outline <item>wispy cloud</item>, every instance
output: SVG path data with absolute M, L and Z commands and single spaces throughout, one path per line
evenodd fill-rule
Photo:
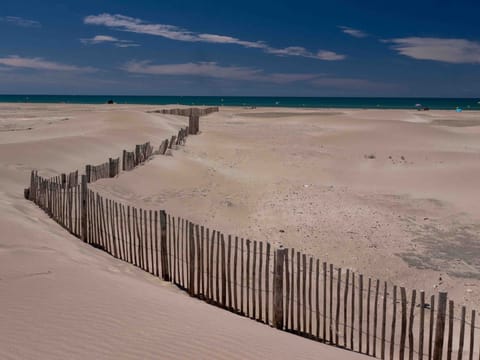
M 217 79 L 247 81 L 282 84 L 298 82 L 307 82 L 312 85 L 318 87 L 322 86 L 331 88 L 355 86 L 356 87 L 371 85 L 370 81 L 359 79 L 352 79 L 338 78 L 321 73 L 317 74 L 313 73 L 267 73 L 260 69 L 247 67 L 231 66 L 222 66 L 214 62 L 170 64 L 155 65 L 148 61 L 130 61 L 121 68 L 130 73 L 137 74 L 141 74 L 171 76 L 197 76 Z
M 97 35 L 92 38 L 84 38 L 80 39 L 81 42 L 86 45 L 94 45 L 104 43 L 110 43 L 114 45 L 115 46 L 123 48 L 130 47 L 136 47 L 140 46 L 140 45 L 131 41 L 118 39 L 114 37 L 106 35 Z
M 153 64 L 149 61 L 132 61 L 127 63 L 123 66 L 123 70 L 131 73 L 157 75 L 177 75 L 200 76 L 225 79 L 244 80 L 249 80 L 261 75 L 262 71 L 246 67 L 228 66 L 221 66 L 214 62 L 187 63 L 177 64 L 167 64 L 157 65 Z
M 2 16 L 1 18 L 0 16 L 0 21 L 3 22 L 9 23 L 13 25 L 24 27 L 33 27 L 37 28 L 41 27 L 41 26 L 40 22 L 23 18 L 22 17 L 12 16 Z
M 307 80 L 311 80 L 319 76 L 318 74 L 292 73 L 279 73 L 267 74 L 262 70 L 248 67 L 232 66 L 223 66 L 219 65 L 215 62 L 207 62 L 155 65 L 148 61 L 132 61 L 125 64 L 122 69 L 128 72 L 138 74 L 163 75 L 197 76 L 221 79 L 270 82 L 279 83 L 287 83 Z
M 76 72 L 92 72 L 97 70 L 90 67 L 80 67 L 73 65 L 64 64 L 56 62 L 45 60 L 39 57 L 33 58 L 22 57 L 15 55 L 11 55 L 7 57 L 0 58 L 0 65 L 13 68 L 19 68 L 41 70 L 57 71 Z
M 392 48 L 402 55 L 412 58 L 422 60 L 430 60 L 449 63 L 457 63 L 455 64 L 465 63 L 480 64 L 480 43 L 464 39 L 446 38 L 416 37 L 407 37 L 405 38 L 399 38 L 388 40 L 383 40 L 383 42 L 392 43 Z
M 361 30 L 360 30 L 345 26 L 338 26 L 344 33 L 357 38 L 364 38 L 368 36 L 369 35 L 365 32 Z
M 284 48 L 275 48 L 262 41 L 252 41 L 242 40 L 234 37 L 223 35 L 203 33 L 198 33 L 172 25 L 164 24 L 154 24 L 146 22 L 140 19 L 117 14 L 115 15 L 104 13 L 105 14 L 87 16 L 84 20 L 84 24 L 95 25 L 102 25 L 113 29 L 130 32 L 163 37 L 172 40 L 188 42 L 200 42 L 222 44 L 233 44 L 248 48 L 254 48 L 262 50 L 267 53 L 273 54 L 279 56 L 297 56 L 322 60 L 333 61 L 342 60 L 347 56 L 326 50 L 310 51 L 303 47 L 297 46 L 292 46 Z

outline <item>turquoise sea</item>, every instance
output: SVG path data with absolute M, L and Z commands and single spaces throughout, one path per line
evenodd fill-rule
M 81 95 L 0 95 L 0 102 L 29 103 L 61 103 L 84 104 L 102 104 L 110 100 L 120 104 L 141 104 L 164 105 L 170 104 L 220 106 L 288 107 L 321 108 L 345 108 L 368 109 L 376 108 L 383 109 L 414 109 L 417 104 L 432 109 L 454 110 L 458 107 L 464 110 L 480 110 L 480 98 L 390 98 L 368 97 L 264 97 L 230 96 L 221 97 L 215 96 L 155 96 Z

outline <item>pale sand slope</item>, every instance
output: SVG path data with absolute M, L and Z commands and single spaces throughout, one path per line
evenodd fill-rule
M 149 115 L 139 110 L 148 108 L 119 106 L 18 105 L 0 104 L 0 359 L 159 359 L 176 358 L 217 359 L 275 358 L 282 359 L 357 359 L 360 355 L 327 346 L 282 332 L 219 309 L 187 296 L 170 285 L 85 244 L 68 234 L 31 203 L 23 199 L 23 188 L 27 186 L 30 169 L 37 168 L 43 176 L 83 167 L 87 158 L 92 163 L 102 162 L 110 156 L 118 156 L 123 148 L 132 148 L 134 144 L 150 140 L 156 144 L 186 123 L 186 119 L 172 116 Z M 159 196 L 165 188 L 163 166 L 172 167 L 172 174 L 196 160 L 197 156 L 178 150 L 173 157 L 158 157 L 139 169 L 135 178 L 135 171 L 110 182 L 113 191 L 126 198 L 132 194 L 124 186 L 127 176 L 134 182 L 127 186 Z M 183 176 L 190 176 L 190 182 L 180 178 L 177 185 L 186 182 L 188 192 L 197 181 L 186 168 Z M 190 204 L 177 200 L 185 210 L 196 203 L 193 198 Z M 197 151 L 198 144 L 192 141 L 192 151 Z M 206 166 L 198 163 L 200 175 Z M 144 176 L 147 172 L 152 174 L 148 181 Z M 155 201 L 158 206 L 165 205 L 163 201 Z M 166 195 L 172 201 L 171 192 Z
M 117 179 L 97 182 L 95 187 L 113 198 L 147 208 L 164 208 L 174 214 L 224 232 L 292 247 L 339 266 L 412 289 L 425 290 L 429 294 L 447 290 L 456 303 L 478 307 L 480 300 L 480 186 L 480 118 L 478 112 L 431 111 L 421 112 L 406 110 L 319 110 L 222 108 L 221 112 L 201 119 L 202 135 L 188 138 L 187 146 L 175 152 L 173 157 L 157 159 L 131 173 L 123 174 Z

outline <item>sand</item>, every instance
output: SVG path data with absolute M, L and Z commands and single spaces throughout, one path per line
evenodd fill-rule
M 149 209 L 165 209 L 169 212 L 222 231 L 296 249 L 372 277 L 430 293 L 445 291 L 457 302 L 478 308 L 480 291 L 480 208 L 477 181 L 480 177 L 480 120 L 477 112 L 386 110 L 325 110 L 225 108 L 200 120 L 201 135 L 188 137 L 186 146 L 174 151 L 172 156 L 157 156 L 132 172 L 122 173 L 118 178 L 98 181 L 93 187 L 108 197 Z M 195 300 L 167 284 L 80 242 L 66 233 L 30 202 L 23 200 L 23 189 L 28 183 L 29 173 L 34 167 L 44 176 L 83 168 L 86 162 L 100 163 L 145 140 L 157 145 L 187 123 L 187 118 L 150 113 L 159 106 L 91 105 L 0 104 L 0 230 L 0 354 L 0 358 L 319 358 L 355 358 L 360 356 L 278 331 Z

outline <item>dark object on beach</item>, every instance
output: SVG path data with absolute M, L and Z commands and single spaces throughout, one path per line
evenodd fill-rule
M 429 107 L 421 107 L 416 109 L 419 111 L 426 111 L 430 110 Z
M 107 104 L 115 104 L 115 102 L 111 99 L 107 101 Z

